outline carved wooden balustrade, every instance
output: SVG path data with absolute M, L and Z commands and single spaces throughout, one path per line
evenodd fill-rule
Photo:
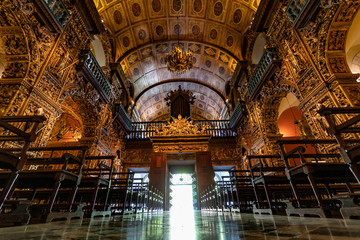
M 96 59 L 92 53 L 91 50 L 83 50 L 81 53 L 79 59 L 80 57 L 79 63 L 77 66 L 78 73 L 82 76 L 94 86 L 100 95 L 101 98 L 107 103 L 109 102 L 111 97 L 112 91 L 112 87 L 110 83 L 101 68 Z
M 39 16 L 43 22 L 47 25 L 50 31 L 60 33 L 63 29 L 67 21 L 70 17 L 70 14 L 62 0 L 34 0 L 34 5 L 38 14 L 38 18 Z
M 129 132 L 132 128 L 132 123 L 130 118 L 128 114 L 122 105 L 123 104 L 116 104 L 115 107 L 115 112 L 116 116 L 115 117 L 118 122 L 125 128 L 126 132 Z
M 290 0 L 285 12 L 289 18 L 294 28 L 304 27 L 309 21 L 316 12 L 317 9 L 320 3 L 320 1 L 316 0 Z
M 281 62 L 282 61 L 278 59 L 278 56 L 275 48 L 267 48 L 263 54 L 256 68 L 248 81 L 247 88 L 248 88 L 248 92 L 251 98 L 252 99 L 257 96 L 257 95 L 260 91 L 265 81 L 273 76 Z
M 132 127 L 130 132 L 126 138 L 130 140 L 135 140 L 148 139 L 151 137 L 156 135 L 157 131 L 161 132 L 166 124 L 167 126 L 167 121 L 160 121 L 158 122 L 133 122 Z M 210 136 L 214 138 L 231 137 L 235 137 L 235 132 L 231 130 L 228 120 L 202 120 L 200 121 L 193 121 L 193 124 L 198 126 L 200 131 L 203 128 L 205 128 L 205 134 L 212 135 Z
M 238 101 L 230 117 L 229 122 L 229 127 L 234 130 L 236 129 L 238 125 L 245 115 L 246 112 L 244 107 L 242 103 Z

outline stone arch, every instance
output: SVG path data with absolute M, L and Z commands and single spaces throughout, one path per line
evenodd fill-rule
M 325 49 L 327 66 L 330 72 L 331 73 L 337 75 L 342 74 L 352 74 L 351 70 L 348 64 L 346 53 L 346 49 L 349 48 L 346 44 L 349 31 L 356 16 L 360 8 L 360 1 L 348 1 L 341 4 L 334 16 L 330 25 L 327 36 Z
M 266 44 L 266 37 L 264 33 L 259 33 L 255 39 L 253 45 L 253 47 L 250 60 L 251 64 L 258 64 L 264 52 Z
M 278 125 L 279 109 L 281 101 L 288 93 L 292 93 L 301 102 L 301 96 L 296 88 L 295 84 L 285 80 L 280 80 L 278 84 L 269 85 L 265 86 L 263 90 L 263 94 L 259 102 L 262 106 L 260 124 L 264 126 L 264 133 L 266 137 L 265 142 L 265 150 L 270 154 L 277 153 L 279 149 L 275 142 L 281 138 Z M 269 91 L 271 87 L 272 91 Z
M 282 134 L 282 138 L 298 138 L 301 136 L 300 131 L 299 125 L 300 121 L 303 121 L 303 116 L 302 112 L 298 107 L 300 103 L 299 101 L 293 93 L 289 92 L 285 97 L 281 99 L 278 111 L 278 119 L 277 124 L 278 122 L 279 133 Z

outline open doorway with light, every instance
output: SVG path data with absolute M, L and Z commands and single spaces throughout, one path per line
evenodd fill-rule
M 170 201 L 169 207 L 170 205 L 170 211 L 194 211 L 194 205 L 198 201 L 194 201 L 194 191 L 195 189 L 194 174 L 186 173 L 179 173 L 175 174 L 170 174 Z
M 197 209 L 197 193 L 196 182 L 194 173 L 170 173 L 169 180 L 169 199 L 170 221 L 170 239 L 192 239 L 196 240 L 195 218 L 194 213 L 194 209 Z

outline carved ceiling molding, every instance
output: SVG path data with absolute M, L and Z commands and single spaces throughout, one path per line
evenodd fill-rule
M 191 106 L 192 117 L 196 120 L 201 120 L 205 119 L 210 120 L 215 120 L 219 118 L 221 111 L 225 104 L 221 97 L 215 92 L 205 86 L 195 83 L 183 81 L 181 82 L 169 82 L 161 85 L 148 91 L 142 95 L 137 102 L 136 106 L 141 114 L 142 121 L 152 121 L 160 117 L 169 113 L 169 108 L 166 104 L 166 102 L 164 99 L 170 90 L 177 90 L 179 85 L 181 85 L 181 88 L 185 90 L 189 90 L 195 94 L 196 98 L 194 105 Z M 196 117 L 200 116 L 199 119 Z
M 332 20 L 330 27 L 328 31 L 326 42 L 326 58 L 327 66 L 331 73 L 339 76 L 343 75 L 352 74 L 350 69 L 347 63 L 346 58 L 345 48 L 347 32 L 348 32 L 351 26 L 353 20 L 360 8 L 360 1 L 351 0 L 342 3 L 336 12 L 335 16 Z
M 195 79 L 171 79 L 167 80 L 164 80 L 160 82 L 154 84 L 150 86 L 145 89 L 140 93 L 139 93 L 135 99 L 135 105 L 137 102 L 141 97 L 144 94 L 148 91 L 149 91 L 153 88 L 164 84 L 175 82 L 179 82 L 183 81 L 198 84 L 204 86 L 217 93 L 218 95 L 223 101 L 225 104 L 225 97 L 224 97 L 222 92 L 217 89 L 206 83 L 200 82 L 199 80 Z
M 163 0 L 133 0 L 129 1 L 121 0 L 94 0 L 101 17 L 110 32 L 115 36 L 117 44 L 117 57 L 121 56 L 130 49 L 136 49 L 140 45 L 157 41 L 158 40 L 176 40 L 178 35 L 183 39 L 212 43 L 230 50 L 237 57 L 241 58 L 241 48 L 235 47 L 242 43 L 243 34 L 248 28 L 260 1 L 258 0 L 251 0 L 247 1 L 241 0 L 230 1 L 222 0 L 215 1 L 209 0 L 175 0 L 171 1 Z
M 157 84 L 173 79 L 177 79 L 181 81 L 187 82 L 187 79 L 192 79 L 212 88 L 221 96 L 220 101 L 223 99 L 226 82 L 230 80 L 238 61 L 225 52 L 211 45 L 206 45 L 193 42 L 179 42 L 186 49 L 191 49 L 194 53 L 194 68 L 183 74 L 174 74 L 169 72 L 164 61 L 165 55 L 172 50 L 172 46 L 175 42 L 164 42 L 157 44 L 150 44 L 127 55 L 121 62 L 121 64 L 127 78 L 135 86 L 134 99 L 138 100 L 139 98 L 144 99 L 141 95 L 153 93 L 151 97 L 158 99 L 158 103 L 162 96 L 157 96 L 158 88 L 162 86 Z M 153 114 L 145 114 L 147 120 L 155 119 Z M 183 89 L 192 91 L 198 86 L 192 85 L 188 85 L 194 89 L 189 89 L 185 85 Z M 213 101 L 217 101 L 218 97 L 212 98 L 210 93 L 204 93 Z M 204 119 L 208 119 L 205 114 L 199 113 L 196 115 L 202 115 Z M 163 112 L 167 109 L 163 104 L 161 108 Z M 144 115 L 143 109 L 139 109 L 140 114 Z M 221 109 L 215 109 L 220 115 Z M 154 102 L 152 105 L 154 106 L 159 104 Z M 210 114 L 210 116 L 215 116 L 219 114 Z M 153 113 L 159 110 L 153 109 Z M 147 116 L 152 115 L 151 118 Z M 157 86 L 154 88 L 151 86 Z

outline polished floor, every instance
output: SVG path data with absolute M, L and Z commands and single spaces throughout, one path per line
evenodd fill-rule
M 210 240 L 214 239 L 218 240 L 227 239 L 248 239 L 252 240 L 263 239 L 298 239 L 325 240 L 334 239 L 345 240 L 360 239 L 360 220 L 321 219 L 317 218 L 307 218 L 276 216 L 260 216 L 249 214 L 227 214 L 207 213 L 197 211 L 190 213 L 175 213 L 171 212 L 131 215 L 92 220 L 86 219 L 82 221 L 74 220 L 70 223 L 61 222 L 4 228 L 0 229 L 0 240 L 27 239 L 92 239 L 153 239 L 160 240 L 164 239 L 175 240 L 184 240 L 201 239 Z

